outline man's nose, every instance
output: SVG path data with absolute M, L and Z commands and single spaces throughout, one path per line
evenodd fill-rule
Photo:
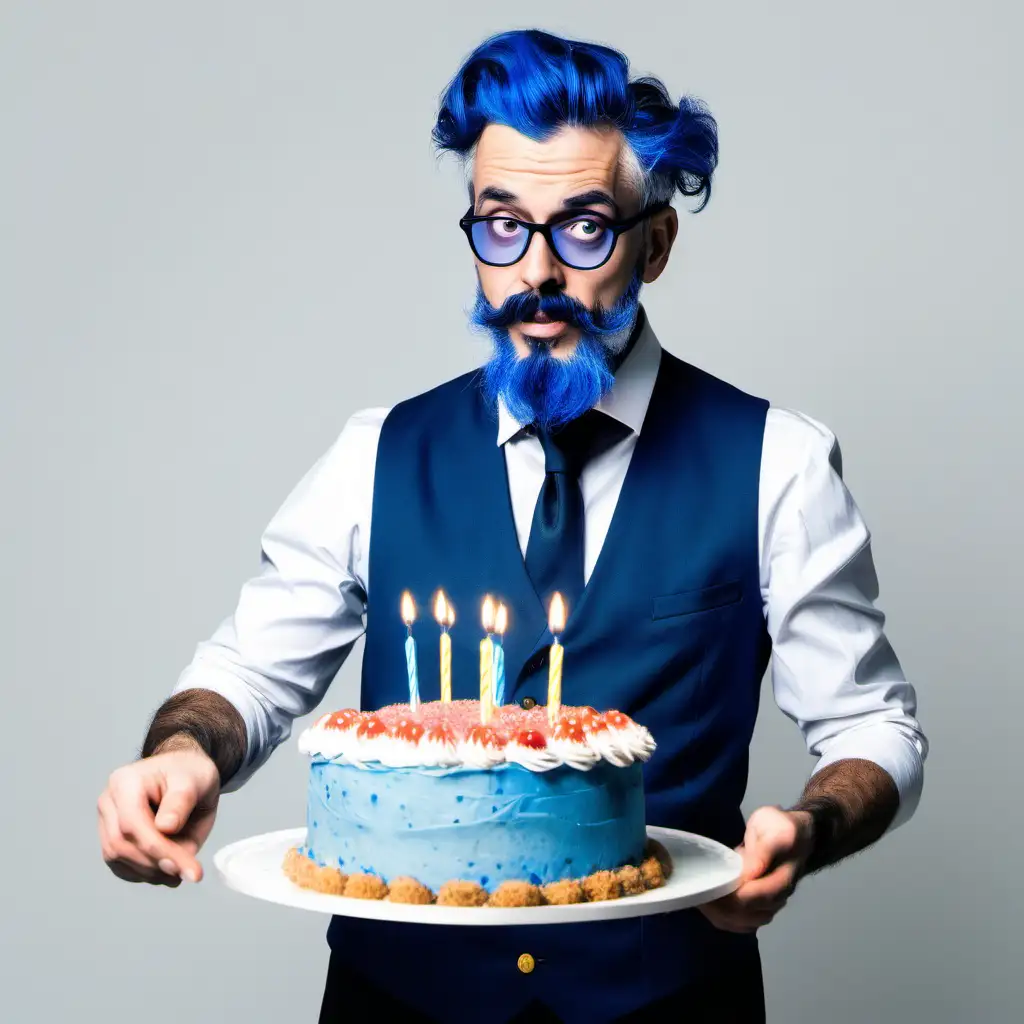
M 565 286 L 564 267 L 557 259 L 543 236 L 539 232 L 534 234 L 526 251 L 519 263 L 521 281 L 529 289 L 536 292 L 553 290 L 556 286 L 560 291 Z

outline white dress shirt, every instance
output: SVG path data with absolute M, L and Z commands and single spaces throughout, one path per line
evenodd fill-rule
M 867 526 L 843 481 L 837 440 L 825 426 L 800 413 L 770 407 L 766 419 L 759 479 L 759 549 L 761 590 L 767 628 L 773 642 L 771 677 L 776 705 L 801 728 L 808 751 L 818 758 L 814 771 L 843 758 L 865 758 L 878 764 L 892 776 L 900 795 L 899 811 L 889 831 L 908 820 L 919 802 L 928 743 L 916 718 L 916 696 L 883 632 L 884 616 L 873 604 L 879 594 Z M 241 768 L 224 789 L 238 789 L 290 734 L 292 721 L 320 705 L 334 676 L 365 628 L 364 613 L 373 582 L 367 577 L 377 439 L 388 410 L 376 407 L 353 414 L 332 446 L 298 484 L 262 535 L 261 573 L 244 584 L 235 611 L 197 651 L 172 692 L 198 686 L 219 692 L 239 710 L 247 726 L 248 752 Z M 601 549 L 654 387 L 662 349 L 648 321 L 616 376 L 613 389 L 597 407 L 632 429 L 632 433 L 584 467 L 580 480 L 585 510 L 585 576 L 588 580 Z M 544 477 L 544 455 L 537 437 L 519 433 L 521 425 L 500 405 L 497 444 L 503 445 L 516 532 L 525 557 L 535 505 Z

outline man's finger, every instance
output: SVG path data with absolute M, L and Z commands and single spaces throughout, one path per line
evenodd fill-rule
M 154 782 L 149 785 L 150 793 L 140 784 L 130 784 L 122 786 L 120 792 L 116 794 L 117 800 L 118 821 L 123 835 L 156 862 L 165 858 L 177 866 L 179 874 L 191 881 L 197 881 L 202 873 L 197 860 L 179 845 L 161 833 L 155 826 L 151 800 L 160 799 L 159 784 Z
M 758 850 L 756 838 L 751 837 L 751 841 L 742 843 L 736 848 L 736 852 L 740 853 L 743 861 L 740 874 L 741 884 L 745 884 L 749 880 L 759 877 L 765 869 L 763 856 Z
M 771 902 L 779 900 L 785 901 L 794 892 L 795 867 L 791 861 L 780 865 L 768 874 L 744 883 L 742 887 L 734 893 L 738 900 L 746 906 L 756 906 L 766 901 Z
M 120 833 L 116 825 L 116 814 L 112 813 L 109 797 L 105 795 L 99 800 L 98 830 L 104 859 L 113 874 L 123 880 L 135 883 L 145 882 L 176 887 L 181 880 L 174 865 L 164 861 L 154 867 L 150 858 L 129 844 Z
M 766 807 L 762 813 L 755 812 L 751 817 L 744 839 L 744 861 L 750 864 L 752 870 L 747 877 L 756 878 L 766 874 L 773 869 L 782 861 L 789 858 L 795 849 L 798 838 L 796 824 L 787 816 Z
M 106 861 L 121 860 L 144 871 L 156 869 L 156 860 L 139 849 L 124 836 L 121 830 L 118 815 L 112 799 L 108 794 L 104 792 L 99 799 L 97 804 L 101 834 L 101 843 Z
M 178 832 L 184 827 L 196 806 L 197 794 L 193 786 L 180 783 L 171 783 L 159 804 L 155 819 L 155 825 L 161 832 L 172 835 Z

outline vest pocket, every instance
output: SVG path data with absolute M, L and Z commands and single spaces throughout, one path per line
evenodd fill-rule
M 652 601 L 652 618 L 656 620 L 685 615 L 720 607 L 738 602 L 742 596 L 742 586 L 739 580 L 713 585 L 703 588 L 654 597 Z

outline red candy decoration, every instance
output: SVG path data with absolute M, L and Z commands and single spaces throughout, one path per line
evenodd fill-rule
M 387 732 L 387 728 L 384 722 L 375 714 L 370 714 L 364 715 L 357 728 L 357 736 L 361 738 L 372 738 L 383 735 Z
M 403 718 L 388 730 L 389 735 L 394 738 L 407 741 L 414 744 L 418 743 L 420 739 L 424 734 L 424 726 L 417 721 Z
M 534 730 L 526 730 L 518 733 L 515 737 L 515 742 L 520 746 L 538 750 L 546 748 L 547 742 L 541 732 Z
M 495 730 L 489 726 L 481 725 L 475 725 L 468 732 L 466 738 L 467 742 L 475 742 L 485 747 L 489 747 L 495 749 L 502 749 L 506 744 L 506 740 Z
M 350 728 L 360 720 L 360 712 L 353 709 L 343 709 L 334 712 L 327 716 L 322 722 L 323 728 L 344 731 Z
M 571 714 L 561 716 L 554 729 L 552 738 L 556 740 L 582 743 L 586 742 L 581 716 Z
M 442 722 L 432 726 L 427 730 L 426 735 L 427 740 L 431 742 L 436 742 L 445 745 L 454 745 L 456 741 L 455 733 L 447 723 Z
M 610 710 L 603 715 L 608 726 L 617 729 L 624 729 L 633 724 L 631 719 L 626 715 L 616 710 Z

